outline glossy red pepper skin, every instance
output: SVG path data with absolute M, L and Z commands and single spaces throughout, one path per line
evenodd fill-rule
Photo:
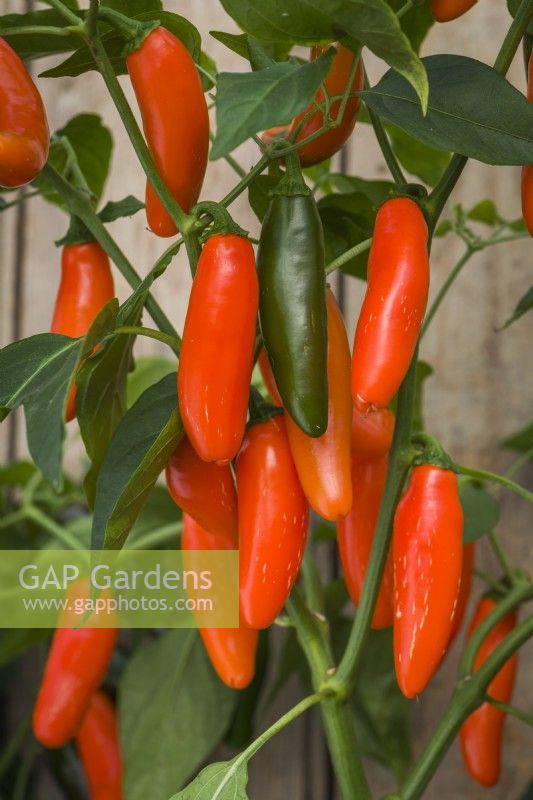
M 229 462 L 234 458 L 242 441 L 246 422 L 256 329 L 259 290 L 253 248 L 248 238 L 232 234 L 223 234 L 210 237 L 202 250 L 193 284 L 184 327 L 178 374 L 178 395 L 181 414 L 187 435 L 196 452 L 206 461 Z
M 241 624 L 239 628 L 231 629 L 200 628 L 200 633 L 205 647 L 212 664 L 220 679 L 231 688 L 244 689 L 252 681 L 255 670 L 255 660 L 258 638 L 258 632 Z M 212 533 L 205 530 L 187 514 L 183 515 L 183 525 L 182 548 L 185 551 L 192 550 L 221 550 L 237 548 L 237 538 L 228 534 Z
M 460 629 L 464 618 L 470 597 L 475 559 L 475 542 L 471 542 L 463 546 L 463 552 L 462 567 L 459 596 L 454 614 L 448 649 L 452 644 Z
M 36 739 L 44 746 L 50 748 L 60 747 L 75 737 L 90 703 L 93 694 L 101 683 L 106 673 L 117 641 L 118 631 L 113 628 L 72 628 L 58 627 L 53 637 L 33 715 L 33 729 Z M 91 596 L 87 580 L 82 580 L 73 586 L 68 596 L 72 599 Z
M 244 621 L 250 627 L 258 629 L 270 626 L 282 609 L 297 577 L 305 547 L 309 517 L 308 505 L 291 456 L 284 419 L 280 416 L 275 416 L 249 427 L 236 463 L 240 546 L 240 604 Z
M 422 692 L 436 670 L 449 643 L 454 614 L 459 594 L 462 564 L 463 511 L 459 500 L 457 478 L 452 471 L 428 464 L 414 467 L 406 490 L 396 510 L 393 533 L 394 591 L 394 652 L 396 673 L 399 686 L 405 696 L 411 698 Z
M 262 346 L 258 360 L 258 364 L 263 381 L 273 403 L 279 407 L 283 406 L 282 400 L 278 390 L 273 372 L 265 348 Z
M 116 711 L 112 702 L 104 692 L 97 691 L 93 695 L 76 737 L 76 746 L 83 766 L 89 789 L 89 800 L 122 800 L 122 760 Z
M 301 166 L 308 167 L 317 164 L 329 158 L 339 151 L 349 138 L 354 128 L 361 101 L 360 97 L 350 97 L 346 104 L 342 120 L 338 126 L 327 131 L 298 150 Z M 330 97 L 342 95 L 346 89 L 353 63 L 354 55 L 352 51 L 337 42 L 334 46 L 336 53 L 324 82 Z M 304 125 L 298 134 L 297 141 L 302 141 L 320 129 L 324 123 L 324 116 L 321 111 L 316 111 Z M 351 87 L 352 93 L 363 90 L 364 73 L 362 62 L 359 61 Z M 293 133 L 304 118 L 313 108 L 313 102 L 291 122 L 289 134 Z M 311 51 L 311 60 L 315 60 L 333 45 L 322 47 L 314 47 Z M 337 119 L 340 110 L 341 100 L 336 100 L 332 103 L 330 112 L 332 119 Z M 315 96 L 315 101 L 321 104 L 324 100 L 324 93 L 320 88 Z
M 103 306 L 116 295 L 108 256 L 99 244 L 94 242 L 65 246 L 62 251 L 61 278 L 52 319 L 51 332 L 61 334 L 75 338 L 84 336 Z M 67 422 L 75 417 L 76 386 L 72 384 L 67 404 L 66 415 Z
M 188 212 L 198 199 L 206 170 L 209 144 L 209 117 L 200 78 L 192 57 L 182 42 L 164 27 L 158 27 L 148 34 L 138 49 L 128 54 L 126 58 L 127 67 L 140 109 L 147 142 L 161 177 L 184 212 Z M 148 181 L 146 193 L 146 209 L 148 225 L 153 232 L 162 237 L 173 236 L 178 230 Z
M 309 437 L 286 413 L 285 422 L 292 455 L 303 490 L 312 508 L 324 519 L 336 521 L 347 515 L 352 505 L 352 486 L 350 460 L 351 446 L 352 403 L 350 385 L 350 350 L 344 320 L 332 292 L 328 289 L 326 294 L 327 300 L 327 331 L 328 413 L 327 431 L 320 437 Z
M 351 439 L 353 452 L 368 458 L 375 458 L 389 453 L 393 438 L 395 421 L 394 413 L 389 409 L 369 409 L 365 414 L 354 407 L 352 426 L 352 432 Z
M 476 4 L 477 0 L 431 0 L 431 11 L 434 19 L 439 22 L 446 22 L 451 21 L 461 16 Z
M 521 178 L 521 189 L 522 211 L 525 223 L 531 236 L 533 236 L 533 165 L 526 165 L 522 167 Z M 528 68 L 528 90 L 527 94 L 529 102 L 533 104 L 533 54 L 529 57 Z
M 468 771 L 472 778 L 482 785 L 488 787 L 495 785 L 498 781 L 501 769 L 501 750 L 503 729 L 506 716 L 504 712 L 485 702 L 467 718 L 460 730 L 460 741 L 463 758 Z M 504 665 L 491 682 L 487 690 L 489 696 L 506 704 L 510 702 L 515 681 L 518 658 L 515 653 Z M 516 612 L 512 612 L 501 619 L 485 639 L 478 651 L 474 664 L 474 671 L 478 669 L 500 643 L 516 626 L 517 617 Z M 469 629 L 469 638 L 482 621 L 496 607 L 496 602 L 489 597 L 481 599 Z
M 49 149 L 49 131 L 46 115 L 41 97 L 24 64 L 15 51 L 0 36 L 0 188 L 15 188 L 26 184 L 35 178 L 47 161 Z
M 387 471 L 387 455 L 374 458 L 366 458 L 354 453 L 352 457 L 352 475 L 353 503 L 349 515 L 337 524 L 337 538 L 342 568 L 350 595 L 355 605 L 359 604 L 371 551 L 377 519 L 384 489 Z M 390 553 L 385 566 L 371 626 L 374 630 L 389 627 L 393 621 L 393 581 L 392 558 Z
M 230 466 L 204 462 L 198 455 L 187 438 L 183 438 L 168 462 L 165 472 L 167 487 L 176 504 L 206 530 L 214 534 L 225 534 L 236 538 L 238 534 L 237 511 L 237 497 Z
M 378 211 L 368 263 L 368 283 L 355 334 L 352 362 L 352 395 L 356 407 L 364 413 L 370 407 L 384 408 L 390 403 L 406 374 L 416 346 L 426 307 L 429 287 L 429 265 L 427 248 L 428 230 L 422 211 L 412 199 L 402 197 L 386 201 Z

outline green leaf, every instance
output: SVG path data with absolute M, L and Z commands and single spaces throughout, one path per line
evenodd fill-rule
M 198 60 L 198 65 L 202 67 L 203 71 L 200 72 L 200 78 L 202 83 L 202 87 L 204 92 L 210 91 L 214 87 L 218 72 L 217 66 L 214 60 L 206 53 L 202 51 Z M 207 76 L 205 71 L 209 74 Z
M 423 42 L 434 23 L 429 2 L 424 2 L 422 5 L 417 2 L 400 19 L 400 26 L 410 42 L 415 52 L 418 53 Z M 388 0 L 389 5 L 396 12 L 405 5 L 404 0 Z
M 128 664 L 119 686 L 119 705 L 121 736 L 125 765 L 124 792 L 128 800 L 167 800 L 172 793 L 181 788 L 205 760 L 222 737 L 232 716 L 237 695 L 221 683 L 210 664 L 197 630 L 183 629 L 166 634 L 157 640 L 139 648 Z
M 521 317 L 533 307 L 533 287 L 532 285 L 519 301 L 509 319 L 504 324 L 503 328 L 506 328 Z
M 512 435 L 508 437 L 500 443 L 502 447 L 521 453 L 526 453 L 533 449 L 533 422 Z
M 480 201 L 468 211 L 467 216 L 468 219 L 485 224 L 492 227 L 500 223 L 500 217 L 493 201 L 489 199 Z
M 385 127 L 390 139 L 393 150 L 401 164 L 410 174 L 419 178 L 429 186 L 435 186 L 440 179 L 451 157 L 450 153 L 435 149 L 416 141 L 400 128 L 389 123 Z
M 0 486 L 25 486 L 35 473 L 36 469 L 35 465 L 30 462 L 24 461 L 16 461 L 4 467 L 0 468 Z
M 427 80 L 423 66 L 402 30 L 395 14 L 385 0 L 284 0 L 283 4 L 275 0 L 249 0 L 245 4 L 238 0 L 221 0 L 223 6 L 243 30 L 262 41 L 283 42 L 294 44 L 323 44 L 337 40 L 343 33 L 366 47 L 400 73 L 411 83 L 418 95 L 424 110 L 427 103 Z
M 500 516 L 500 505 L 496 498 L 481 485 L 467 478 L 461 478 L 459 482 L 459 493 L 464 515 L 464 528 L 463 537 L 465 543 L 474 541 L 495 528 Z
M 129 195 L 118 201 L 109 201 L 99 213 L 98 216 L 103 223 L 109 223 L 124 217 L 131 217 L 144 208 L 144 203 L 131 195 Z
M 74 34 L 65 37 L 52 35 L 44 33 L 9 36 L 8 32 L 9 28 L 18 27 L 39 26 L 66 27 L 70 23 L 61 15 L 52 9 L 29 12 L 25 14 L 7 14 L 2 16 L 0 20 L 0 34 L 17 53 L 23 59 L 33 59 L 55 54 L 69 52 L 76 49 L 79 45 L 80 37 Z
M 83 113 L 74 117 L 62 128 L 55 133 L 56 137 L 64 137 L 68 140 L 75 153 L 80 168 L 96 200 L 101 196 L 109 170 L 113 145 L 112 136 L 108 128 L 104 125 L 100 116 L 96 114 Z M 44 198 L 54 204 L 64 207 L 64 201 L 43 175 L 39 175 L 33 183 L 41 192 Z M 64 147 L 57 142 L 52 144 L 48 162 L 62 174 L 65 174 L 67 167 L 67 158 Z
M 146 390 L 122 419 L 111 440 L 101 467 L 97 481 L 92 534 L 92 549 L 121 549 L 153 486 L 183 434 L 183 429 L 178 410 L 177 399 L 176 374 L 171 374 Z
M 289 123 L 296 114 L 304 109 L 312 99 L 328 70 L 333 56 L 331 49 L 314 61 L 303 65 L 290 62 L 282 63 L 250 73 L 219 73 L 216 106 L 217 131 L 209 159 L 214 160 L 228 154 L 253 134 L 273 126 Z
M 153 384 L 159 381 L 168 374 L 175 372 L 176 368 L 175 362 L 162 357 L 144 357 L 136 360 L 134 369 L 128 374 L 127 389 L 127 408 L 131 407 L 141 394 Z
M 524 95 L 492 68 L 474 59 L 455 55 L 436 55 L 422 59 L 428 74 L 430 89 L 428 112 L 426 118 L 422 115 L 416 95 L 405 79 L 390 70 L 372 90 L 363 92 L 364 101 L 381 117 L 397 125 L 422 143 L 440 150 L 457 152 L 489 164 L 513 165 L 533 163 L 533 108 Z M 498 103 L 487 102 L 487 97 L 498 97 Z
M 251 207 L 258 219 L 262 221 L 265 215 L 270 202 L 272 189 L 274 191 L 280 180 L 279 176 L 271 175 L 258 175 L 248 188 L 248 198 Z
M 170 800 L 211 800 L 216 796 L 217 800 L 250 800 L 246 790 L 248 779 L 247 761 L 237 758 L 231 761 L 213 763 L 203 769 L 197 777 L 184 789 L 171 797 Z
M 125 13 L 131 18 L 141 21 L 159 20 L 163 26 L 180 39 L 189 51 L 194 60 L 198 62 L 201 55 L 201 42 L 200 35 L 195 27 L 185 18 L 177 14 L 156 9 L 134 14 L 126 10 Z M 40 74 L 40 77 L 54 78 L 67 76 L 76 77 L 88 71 L 95 70 L 96 66 L 93 58 L 87 46 L 82 45 L 67 59 L 56 67 L 47 70 Z M 117 75 L 128 74 L 123 53 L 125 42 L 123 36 L 112 28 L 102 35 L 102 41 L 108 56 Z
M 258 40 L 246 34 L 235 34 L 219 31 L 210 31 L 210 35 L 229 49 L 247 60 L 251 62 L 250 49 L 250 42 L 257 44 Z M 262 49 L 273 61 L 282 61 L 286 60 L 291 48 L 291 44 L 276 42 L 266 42 L 262 41 Z

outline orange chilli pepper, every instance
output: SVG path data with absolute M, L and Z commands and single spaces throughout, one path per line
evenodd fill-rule
M 461 16 L 476 4 L 477 0 L 431 0 L 431 11 L 435 20 L 439 22 L 446 22 L 451 21 Z
M 522 210 L 525 223 L 530 234 L 533 236 L 533 165 L 525 165 L 522 167 L 521 180 L 521 188 Z M 533 52 L 530 56 L 528 64 L 528 100 L 533 104 Z
M 506 713 L 485 701 L 469 716 L 460 729 L 460 741 L 463 758 L 468 771 L 472 778 L 482 785 L 489 787 L 495 785 L 498 781 L 501 769 L 501 749 L 503 730 Z M 501 642 L 516 626 L 517 614 L 513 611 L 502 618 L 489 633 L 478 650 L 474 663 L 474 672 L 482 665 Z M 490 683 L 486 693 L 494 699 L 506 704 L 510 702 L 515 681 L 518 659 L 515 653 L 503 666 Z M 469 637 L 496 606 L 497 602 L 489 597 L 481 598 L 469 629 Z
M 375 529 L 386 480 L 387 470 L 387 455 L 374 458 L 363 457 L 354 453 L 352 457 L 352 476 L 353 502 L 350 512 L 346 518 L 337 523 L 337 534 L 340 559 L 348 590 L 355 605 L 359 604 L 363 589 L 365 577 L 373 542 Z M 393 621 L 393 581 L 392 558 L 390 553 L 385 567 L 371 624 L 372 628 L 378 629 L 390 626 Z
M 240 547 L 240 600 L 242 617 L 248 626 L 259 629 L 270 626 L 282 609 L 297 577 L 305 548 L 309 515 L 308 506 L 292 459 L 284 419 L 279 415 L 251 425 L 248 430 L 236 462 Z
M 457 477 L 452 470 L 429 464 L 424 464 L 413 468 L 407 488 L 396 509 L 393 532 L 394 589 L 394 650 L 396 674 L 400 689 L 406 697 L 411 698 L 423 691 L 439 665 L 449 643 L 460 586 L 462 563 L 463 512 L 458 493 Z
M 146 35 L 139 48 L 126 55 L 126 63 L 142 116 L 144 130 L 150 150 L 162 178 L 183 211 L 188 212 L 198 199 L 206 170 L 209 144 L 209 118 L 201 81 L 193 60 L 184 44 L 169 31 L 162 27 L 158 27 Z M 148 181 L 146 192 L 146 209 L 148 225 L 153 232 L 162 237 L 173 236 L 178 230 L 152 186 Z
M 6 188 L 15 188 L 26 184 L 35 178 L 47 161 L 49 149 L 49 130 L 42 99 L 23 62 L 5 40 L 0 37 L 0 186 Z
M 90 800 L 122 800 L 122 758 L 119 739 L 117 715 L 113 704 L 104 692 L 98 691 L 93 694 L 86 713 L 76 736 L 76 745 L 84 770 L 89 788 L 89 794 Z
M 236 454 L 243 438 L 247 415 L 250 379 L 252 373 L 259 291 L 253 248 L 247 237 L 233 234 L 219 234 L 210 237 L 202 250 L 192 288 L 184 327 L 178 374 L 178 395 L 181 414 L 187 435 L 196 452 L 206 461 L 230 462 Z
M 393 412 L 387 408 L 379 409 L 369 409 L 365 414 L 354 407 L 352 426 L 352 434 L 351 438 L 353 451 L 359 455 L 371 458 L 385 455 L 390 449 L 393 437 L 395 420 Z
M 75 628 L 58 627 L 53 637 L 33 715 L 33 730 L 36 738 L 44 747 L 55 748 L 63 746 L 76 735 L 95 691 L 105 676 L 117 641 L 118 631 L 113 628 Z M 88 581 L 83 579 L 73 586 L 67 597 L 72 601 L 90 597 Z M 74 621 L 73 613 L 65 613 L 60 622 L 60 626 Z
M 85 335 L 95 318 L 106 303 L 114 297 L 115 289 L 108 256 L 99 244 L 94 242 L 65 246 L 62 251 L 61 276 L 50 332 L 77 338 Z M 75 417 L 76 388 L 74 383 L 70 390 L 65 414 L 67 422 Z
M 235 689 L 243 689 L 252 681 L 255 670 L 255 659 L 258 637 L 258 632 L 241 624 L 239 628 L 231 629 L 200 628 L 200 634 L 211 662 L 220 679 L 228 686 Z M 224 550 L 237 548 L 237 539 L 231 535 L 209 532 L 204 529 L 188 514 L 183 514 L 183 525 L 182 548 L 185 551 L 192 550 Z
M 167 486 L 172 497 L 178 506 L 204 528 L 213 534 L 220 533 L 236 537 L 238 532 L 237 521 L 237 498 L 231 468 L 227 465 L 204 462 L 198 455 L 186 437 L 184 437 L 170 458 L 165 471 Z
M 361 101 L 360 96 L 348 97 L 341 123 L 299 148 L 298 153 L 302 167 L 307 167 L 317 164 L 329 158 L 341 149 L 348 139 L 354 128 Z M 324 81 L 329 97 L 337 97 L 345 93 L 355 56 L 352 51 L 337 42 L 334 46 L 336 52 L 329 70 Z M 302 141 L 320 129 L 324 123 L 324 114 L 317 110 L 305 123 L 299 132 L 296 141 Z M 323 103 L 325 99 L 323 89 L 318 89 L 313 102 L 293 120 L 289 129 L 289 136 L 296 130 L 306 115 L 312 111 L 315 103 Z M 363 87 L 364 73 L 360 59 L 351 86 L 351 92 L 361 91 Z M 342 100 L 338 99 L 331 103 L 330 116 L 334 121 L 338 117 Z M 322 47 L 313 47 L 311 51 L 311 60 L 315 60 L 333 45 Z
M 350 386 L 350 350 L 343 318 L 332 292 L 327 289 L 327 339 L 328 403 L 328 423 L 326 432 L 318 438 L 309 437 L 286 413 L 285 420 L 291 451 L 303 490 L 312 508 L 325 519 L 336 521 L 346 516 L 352 506 L 352 483 L 350 469 L 352 406 Z
M 429 286 L 429 265 L 427 248 L 428 230 L 422 211 L 414 201 L 405 197 L 390 199 L 382 205 L 377 214 L 368 262 L 368 283 L 355 334 L 352 364 L 352 394 L 355 405 L 363 413 L 373 406 L 383 408 L 389 404 L 406 374 L 416 346 L 427 302 Z

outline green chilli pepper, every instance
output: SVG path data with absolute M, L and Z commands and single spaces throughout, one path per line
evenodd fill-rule
M 288 158 L 287 172 L 274 192 L 263 223 L 257 259 L 260 288 L 260 323 L 264 343 L 285 409 L 304 432 L 314 438 L 326 432 L 328 415 L 327 358 L 327 326 L 324 242 L 322 225 L 315 202 L 301 175 L 298 160 Z

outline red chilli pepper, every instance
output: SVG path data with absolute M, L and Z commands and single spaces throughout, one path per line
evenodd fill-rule
M 298 153 L 302 167 L 308 167 L 319 163 L 329 158 L 341 149 L 351 135 L 355 125 L 361 101 L 360 97 L 348 97 L 342 120 L 339 125 L 325 132 L 299 149 Z M 329 97 L 336 97 L 344 94 L 350 75 L 355 53 L 338 43 L 333 46 L 337 51 L 324 81 Z M 298 134 L 297 141 L 302 141 L 320 129 L 324 123 L 324 114 L 317 110 L 305 123 Z M 288 131 L 289 135 L 294 132 L 306 115 L 312 111 L 315 103 L 323 103 L 325 98 L 322 89 L 319 89 L 312 103 L 294 119 Z M 364 73 L 360 59 L 351 86 L 351 92 L 361 91 L 363 87 Z M 337 119 L 342 101 L 338 99 L 331 103 L 330 115 L 333 120 Z M 311 60 L 315 60 L 332 45 L 321 47 L 314 47 L 311 51 Z
M 451 21 L 461 16 L 476 4 L 477 0 L 431 0 L 431 11 L 434 19 L 439 22 L 446 22 Z
M 98 691 L 93 694 L 86 713 L 76 736 L 76 745 L 88 783 L 90 800 L 122 800 L 122 758 L 119 739 L 117 715 L 113 704 L 104 692 Z
M 382 408 L 387 406 L 397 391 L 408 369 L 415 349 L 426 307 L 429 287 L 429 265 L 427 249 L 428 228 L 421 210 L 413 200 L 403 197 L 386 201 L 377 214 L 368 264 L 368 285 L 356 329 L 352 361 L 352 395 L 356 407 L 364 413 L 371 406 Z
M 238 628 L 230 629 L 200 628 L 200 634 L 211 662 L 220 679 L 228 686 L 235 689 L 243 689 L 252 681 L 255 670 L 255 658 L 258 639 L 258 632 L 242 625 Z M 205 530 L 187 514 L 183 515 L 183 524 L 182 549 L 186 551 L 191 550 L 216 550 L 237 549 L 237 539 L 227 534 L 211 533 Z
M 159 27 L 149 33 L 138 48 L 126 56 L 127 67 L 140 109 L 147 142 L 162 178 L 183 211 L 187 212 L 198 201 L 206 169 L 209 143 L 209 118 L 201 81 L 193 60 L 184 44 L 167 29 Z M 165 237 L 174 235 L 178 230 L 151 185 L 148 181 L 146 193 L 146 211 L 149 228 L 158 235 Z
M 397 680 L 401 690 L 406 697 L 411 698 L 422 692 L 436 670 L 449 643 L 460 586 L 462 563 L 463 512 L 459 498 L 456 474 L 450 470 L 429 464 L 414 467 L 406 490 L 396 510 L 393 534 L 394 587 L 394 651 Z
M 533 165 L 526 165 L 522 167 L 521 180 L 521 188 L 522 210 L 525 223 L 530 234 L 533 236 Z M 528 64 L 528 101 L 533 104 L 533 52 L 530 56 Z
M 352 426 L 352 433 L 351 438 L 353 451 L 362 456 L 373 458 L 387 454 L 391 446 L 394 432 L 395 418 L 393 412 L 389 409 L 369 409 L 365 414 L 354 407 Z
M 460 741 L 463 758 L 468 771 L 472 778 L 482 785 L 489 787 L 495 785 L 498 781 L 501 769 L 501 749 L 503 730 L 506 714 L 485 701 L 480 707 L 469 716 L 460 729 Z M 513 611 L 501 619 L 491 631 L 481 645 L 474 662 L 474 672 L 482 665 L 501 642 L 516 626 L 517 614 Z M 488 695 L 498 701 L 508 704 L 512 696 L 518 662 L 518 657 L 515 653 L 504 665 L 493 679 L 487 690 Z M 469 630 L 469 638 L 497 604 L 493 599 L 486 597 L 481 599 Z
M 193 517 L 196 522 L 208 531 L 214 534 L 218 533 L 236 537 L 238 533 L 237 516 L 237 497 L 230 466 L 205 462 L 200 458 L 186 437 L 184 437 L 170 458 L 165 471 L 167 486 L 174 501 L 183 511 Z
M 84 336 L 102 308 L 116 294 L 108 256 L 99 244 L 94 242 L 65 246 L 62 252 L 61 277 L 50 332 L 61 334 L 75 338 Z M 68 422 L 75 417 L 76 388 L 74 383 L 70 389 L 65 417 Z
M 17 54 L 4 39 L 0 38 L 0 186 L 6 188 L 15 188 L 26 184 L 35 178 L 47 161 L 49 149 L 49 129 L 41 97 L 24 64 Z
M 366 458 L 356 454 L 352 454 L 352 475 L 353 503 L 349 515 L 337 524 L 338 545 L 342 568 L 350 595 L 355 605 L 359 605 L 371 551 L 377 519 L 384 489 L 387 471 L 387 455 L 376 458 Z M 377 629 L 388 627 L 393 623 L 393 582 L 392 557 L 390 553 L 384 571 L 372 621 L 371 627 Z
M 187 436 L 200 457 L 206 461 L 229 462 L 235 457 L 242 440 L 246 423 L 250 381 L 252 372 L 259 290 L 253 248 L 248 238 L 233 234 L 221 234 L 210 237 L 202 250 L 193 284 L 185 322 L 178 374 L 178 393 L 180 409 Z
M 451 646 L 461 627 L 466 611 L 470 597 L 471 591 L 473 572 L 475 561 L 475 542 L 470 542 L 463 547 L 462 571 L 461 575 L 460 590 L 456 608 L 454 613 L 452 627 L 449 644 L 447 650 Z
M 33 715 L 33 729 L 36 739 L 47 748 L 57 748 L 74 738 L 81 724 L 93 694 L 105 676 L 117 641 L 118 631 L 113 628 L 72 628 L 58 627 L 53 637 Z M 77 582 L 69 595 L 69 599 L 86 598 L 90 595 L 87 580 Z M 59 623 L 64 625 L 64 617 Z
M 328 409 L 328 423 L 326 432 L 321 437 L 309 437 L 286 413 L 285 420 L 291 451 L 302 487 L 311 507 L 326 520 L 336 521 L 347 515 L 352 505 L 352 482 L 350 468 L 352 405 L 350 386 L 350 348 L 342 314 L 331 291 L 327 290 L 327 333 Z
M 297 577 L 305 548 L 309 515 L 308 506 L 292 459 L 283 418 L 276 416 L 250 426 L 236 462 L 240 545 L 240 593 L 241 613 L 246 624 L 256 629 L 269 627 L 282 609 Z

